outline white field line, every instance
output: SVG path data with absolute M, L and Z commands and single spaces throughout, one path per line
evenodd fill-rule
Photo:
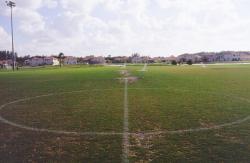
M 138 71 L 147 71 L 147 64 L 146 62 L 141 70 Z
M 0 121 L 11 126 L 27 130 L 37 132 L 44 132 L 57 134 L 74 135 L 123 135 L 123 133 L 115 132 L 79 132 L 69 131 L 57 130 L 47 129 L 31 127 L 24 125 L 13 122 L 8 120 L 4 118 L 0 115 Z M 0 106 L 0 110 L 1 110 L 5 107 L 9 105 L 17 103 L 34 99 L 39 98 L 51 96 L 60 94 L 73 93 L 84 92 L 82 91 L 72 91 L 70 92 L 66 92 L 51 94 L 44 95 L 27 98 L 25 98 L 17 100 L 4 104 Z M 108 90 L 112 90 L 110 89 L 105 89 Z
M 141 134 L 146 135 L 151 135 L 168 134 L 176 134 L 191 133 L 203 131 L 213 130 L 217 130 L 225 127 L 229 127 L 235 125 L 240 124 L 249 120 L 250 120 L 250 116 L 248 116 L 242 119 L 236 120 L 237 121 L 222 124 L 213 126 L 211 127 L 205 127 L 189 129 L 178 130 L 168 131 L 170 130 L 157 131 L 141 133 Z M 135 134 L 138 135 L 138 133 Z
M 142 71 L 146 71 L 147 69 L 147 63 L 145 63 L 143 68 Z
M 206 63 L 200 64 L 192 64 L 194 65 L 201 66 L 199 65 L 213 66 L 222 65 L 220 66 L 229 65 L 249 65 L 250 63 L 248 62 L 244 62 L 246 63 L 216 63 L 204 64 Z
M 123 152 L 129 152 L 129 139 L 129 135 L 135 135 L 142 134 L 147 135 L 168 134 L 174 134 L 191 133 L 211 130 L 215 130 L 240 124 L 250 120 L 250 115 L 244 118 L 235 121 L 208 127 L 195 128 L 178 130 L 169 130 L 149 131 L 137 133 L 133 132 L 129 132 L 128 123 L 128 106 L 127 91 L 130 90 L 145 90 L 162 89 L 160 90 L 167 89 L 171 89 L 169 88 L 127 88 L 127 87 L 128 82 L 126 78 L 125 82 L 124 95 L 124 132 L 79 132 L 58 130 L 44 129 L 43 129 L 32 127 L 27 126 L 10 121 L 4 118 L 0 115 L 0 122 L 7 124 L 11 126 L 31 131 L 38 132 L 44 132 L 56 134 L 75 135 L 85 135 L 89 136 L 104 135 L 102 136 L 109 135 L 123 135 L 124 140 L 123 144 L 127 144 L 128 146 L 124 146 L 126 151 Z M 117 90 L 121 90 L 124 88 L 117 88 L 113 89 L 102 89 L 84 90 L 74 91 L 68 92 L 54 93 L 26 98 L 20 99 L 7 103 L 0 105 L 0 110 L 4 109 L 6 106 L 21 102 L 39 98 L 51 96 L 55 95 L 66 94 L 77 93 L 87 91 L 104 91 Z M 236 97 L 232 95 L 227 95 L 225 96 L 231 97 L 250 103 L 250 100 L 245 98 L 240 97 Z M 220 95 L 226 95 L 224 94 L 216 93 L 212 93 L 208 91 L 201 91 L 204 93 L 208 93 Z M 180 91 L 190 91 L 188 90 L 179 90 Z M 179 89 L 173 89 L 177 91 Z
M 128 84 L 128 80 L 127 78 L 123 79 L 125 80 L 124 91 L 124 114 L 123 131 L 123 155 L 122 157 L 123 163 L 129 163 L 128 154 L 129 156 L 129 129 L 128 112 L 128 88 L 127 90 Z
M 74 135 L 123 135 L 123 133 L 122 132 L 118 133 L 120 132 L 79 132 L 69 131 L 59 130 L 45 129 L 41 128 L 31 127 L 13 122 L 8 120 L 4 118 L 0 115 L 0 121 L 11 126 L 27 130 L 37 132 L 44 132 L 57 134 Z M 44 95 L 37 96 L 20 99 L 4 104 L 0 106 L 0 110 L 1 110 L 7 106 L 10 105 L 21 102 L 39 98 L 51 96 L 56 95 L 66 94 L 77 93 L 83 92 L 88 90 L 80 90 L 78 91 L 63 92 L 57 93 L 52 93 Z M 101 91 L 103 90 L 101 89 L 95 89 L 93 90 L 90 91 Z M 104 91 L 108 91 L 113 90 L 115 89 L 103 89 Z
M 201 64 L 201 67 L 206 68 L 208 66 L 205 64 Z

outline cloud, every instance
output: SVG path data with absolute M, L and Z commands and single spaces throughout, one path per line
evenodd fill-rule
M 21 32 L 28 35 L 35 34 L 38 32 L 43 31 L 45 28 L 45 23 L 42 16 L 38 13 L 35 11 L 26 9 L 22 9 L 18 8 L 15 13 L 19 13 L 17 14 L 16 15 L 16 19 L 18 19 L 18 24 L 17 29 Z
M 43 0 L 15 0 L 17 6 L 21 8 L 28 9 L 37 9 L 43 6 L 42 5 Z
M 63 52 L 73 55 L 82 55 L 95 54 L 128 55 L 134 52 L 138 52 L 151 55 L 165 55 L 178 54 L 186 52 L 208 51 L 231 50 L 247 50 L 247 45 L 250 34 L 248 28 L 250 24 L 250 12 L 245 6 L 246 0 L 188 0 L 86 0 L 38 0 L 34 1 L 30 0 L 16 0 L 17 6 L 14 13 L 15 17 L 17 50 L 22 54 L 47 54 Z M 7 17 L 10 11 L 1 5 L 0 16 Z M 0 21 L 2 27 L 6 22 Z M 3 47 L 3 40 L 0 46 Z
M 5 47 L 10 47 L 11 43 L 10 41 L 11 41 L 10 37 L 4 29 L 4 28 L 0 26 L 0 39 L 1 37 L 0 42 L 0 49 L 4 50 L 5 49 L 7 48 Z
M 55 0 L 44 0 L 43 3 L 44 6 L 51 9 L 56 8 L 58 6 L 58 2 Z
M 76 13 L 80 13 L 87 14 L 98 4 L 102 2 L 102 0 L 86 0 L 82 1 L 80 0 L 60 0 L 59 2 L 63 9 Z

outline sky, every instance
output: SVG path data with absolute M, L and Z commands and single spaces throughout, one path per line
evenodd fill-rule
M 229 50 L 242 51 L 250 50 L 250 0 L 13 0 L 17 6 L 13 9 L 14 19 L 14 31 L 15 49 L 19 55 L 45 55 L 58 54 L 62 52 L 67 55 L 77 56 L 96 55 L 110 56 L 129 55 L 136 52 L 143 55 L 156 56 L 163 56 L 178 55 L 184 53 L 192 53 L 204 51 L 209 52 Z M 0 50 L 11 50 L 10 18 L 10 8 L 6 7 L 5 0 L 0 0 Z

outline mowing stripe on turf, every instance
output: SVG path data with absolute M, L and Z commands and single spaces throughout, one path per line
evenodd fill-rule
M 124 89 L 124 112 L 123 133 L 123 161 L 124 163 L 128 163 L 129 161 L 128 157 L 129 151 L 129 129 L 128 112 L 128 88 L 127 90 L 128 84 L 128 79 L 126 78 L 123 80 L 125 81 L 124 84 L 125 82 Z

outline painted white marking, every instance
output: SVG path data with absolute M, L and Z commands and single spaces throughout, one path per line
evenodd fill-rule
M 242 63 L 236 63 L 238 62 L 234 63 L 229 63 L 231 62 L 227 63 L 211 63 L 203 64 L 205 63 L 194 64 L 192 65 L 202 66 L 204 64 L 206 66 L 217 66 L 222 65 L 220 66 L 229 65 L 249 65 L 250 63 L 248 62 L 243 63 L 245 62 Z
M 145 63 L 143 68 L 140 70 L 138 71 L 147 71 L 147 63 Z
M 215 130 L 240 124 L 250 120 L 250 116 L 231 122 L 203 128 L 196 128 L 177 130 L 168 130 L 150 131 L 137 133 L 135 132 L 129 132 L 128 113 L 128 106 L 127 91 L 130 90 L 146 90 L 161 89 L 161 90 L 165 89 L 170 90 L 168 89 L 179 91 L 191 91 L 189 90 L 182 90 L 167 88 L 127 88 L 127 86 L 128 82 L 126 78 L 125 83 L 125 88 L 104 89 L 83 90 L 67 92 L 55 93 L 26 98 L 20 99 L 7 103 L 0 105 L 0 110 L 4 109 L 6 106 L 21 102 L 39 98 L 51 96 L 55 95 L 66 94 L 77 93 L 87 91 L 103 91 L 118 90 L 122 90 L 124 89 L 124 132 L 81 132 L 67 131 L 59 130 L 43 129 L 32 127 L 27 126 L 10 121 L 4 118 L 0 115 L 0 121 L 11 126 L 30 131 L 39 132 L 46 132 L 54 134 L 76 135 L 81 135 L 94 136 L 99 135 L 103 136 L 110 135 L 122 135 L 124 139 L 123 140 L 123 144 L 127 144 L 127 146 L 124 146 L 124 150 L 128 155 L 129 149 L 129 135 L 136 135 L 140 134 L 147 135 L 170 134 L 176 134 L 191 133 L 204 131 Z M 245 98 L 240 97 L 236 97 L 232 95 L 227 94 L 227 95 L 219 93 L 212 93 L 208 91 L 202 91 L 200 92 L 207 93 L 220 95 L 224 95 L 226 96 L 235 98 L 250 103 L 250 100 Z
M 44 132 L 56 134 L 74 135 L 123 135 L 123 133 L 122 132 L 118 133 L 120 132 L 78 132 L 70 131 L 56 130 L 39 128 L 31 127 L 13 122 L 8 120 L 4 118 L 0 115 L 0 121 L 11 126 L 16 127 L 18 128 L 27 130 L 37 132 Z M 64 92 L 59 93 L 42 95 L 33 97 L 26 98 L 20 99 L 4 104 L 0 106 L 0 110 L 1 110 L 5 107 L 9 105 L 25 101 L 29 101 L 30 100 L 39 98 L 52 96 L 54 95 L 67 94 L 83 92 L 83 90 L 78 91 Z M 112 89 L 104 89 L 108 91 L 110 90 L 114 90 Z M 95 91 L 100 91 L 97 89 L 95 89 Z
M 113 67 L 121 67 L 121 68 L 125 66 L 121 64 L 107 64 L 104 66 Z
M 204 68 L 208 67 L 207 66 L 207 65 L 203 63 L 200 65 Z
M 195 128 L 191 129 L 176 130 L 170 131 L 168 130 L 148 132 L 142 133 L 145 135 L 151 135 L 168 134 L 176 134 L 191 133 L 203 131 L 213 130 L 220 129 L 225 127 L 229 127 L 235 125 L 240 124 L 249 120 L 250 120 L 250 116 L 248 116 L 242 119 L 237 120 L 233 122 L 221 124 L 219 125 L 217 125 L 210 127 Z
M 127 90 L 128 84 L 128 80 L 127 78 L 123 79 L 125 80 L 124 91 L 124 114 L 123 131 L 123 163 L 129 163 L 128 154 L 129 156 L 129 124 L 128 117 L 129 119 L 128 114 L 129 114 L 128 111 L 128 88 Z

